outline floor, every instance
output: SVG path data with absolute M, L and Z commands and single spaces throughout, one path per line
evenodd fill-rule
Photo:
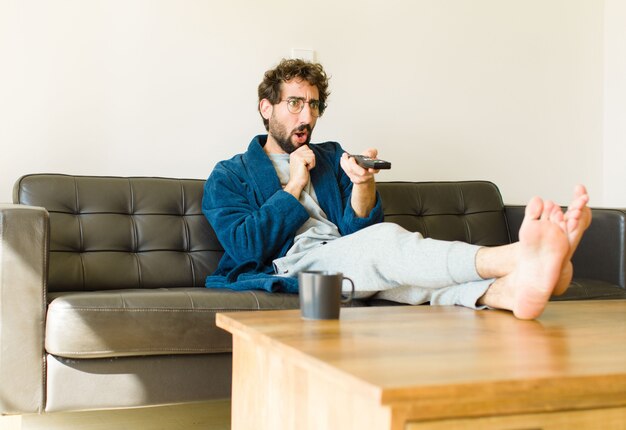
M 112 429 L 123 430 L 230 430 L 230 400 L 218 400 L 209 402 L 170 406 L 146 408 L 102 411 L 55 413 L 39 415 L 9 416 L 0 417 L 0 430 L 108 430 Z

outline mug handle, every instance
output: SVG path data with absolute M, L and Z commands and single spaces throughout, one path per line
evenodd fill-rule
M 349 295 L 346 299 L 342 299 L 341 302 L 343 304 L 347 304 L 351 302 L 354 296 L 355 291 L 355 287 L 354 283 L 351 278 L 345 277 L 343 277 L 343 280 L 348 280 L 351 284 L 351 290 Z

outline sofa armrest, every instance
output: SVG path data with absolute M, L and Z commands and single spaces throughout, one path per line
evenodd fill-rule
M 44 336 L 46 309 L 46 290 L 48 261 L 49 221 L 48 213 L 44 208 L 9 204 L 0 204 L 0 413 L 6 414 L 43 412 L 45 397 L 45 381 Z
M 623 289 L 626 287 L 626 210 L 616 209 L 592 208 L 592 222 L 572 259 L 575 277 L 603 281 L 618 286 Z M 512 241 L 518 241 L 518 233 L 524 214 L 524 206 L 504 206 Z

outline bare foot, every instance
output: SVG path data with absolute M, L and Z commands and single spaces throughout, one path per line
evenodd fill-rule
M 570 260 L 566 259 L 562 269 L 561 274 L 552 294 L 555 296 L 559 296 L 565 293 L 571 284 L 573 276 L 573 266 Z
M 531 200 L 527 206 L 524 220 L 519 233 L 518 261 L 514 270 L 509 274 L 495 281 L 483 297 L 483 303 L 490 306 L 511 310 L 518 319 L 535 319 L 542 313 L 558 282 L 561 277 L 566 259 L 570 248 L 568 238 L 565 219 L 561 210 L 556 210 L 553 202 L 545 202 L 536 197 Z
M 582 185 L 576 185 L 574 192 L 574 200 L 573 200 L 564 216 L 566 224 L 570 246 L 570 259 L 574 253 L 583 235 L 584 231 L 588 228 L 591 223 L 592 217 L 591 210 L 587 205 L 589 201 L 589 197 L 586 188 Z
M 513 311 L 516 317 L 523 319 L 534 319 L 541 314 L 553 291 L 560 277 L 564 263 L 570 248 L 567 235 L 563 229 L 565 222 L 561 210 L 554 211 L 555 205 L 551 202 L 544 202 L 540 217 L 536 217 L 538 210 L 541 206 L 541 199 L 535 198 L 528 205 L 525 218 L 520 229 L 520 258 L 518 266 L 512 274 L 512 279 L 515 290 Z
M 574 198 L 564 215 L 564 219 L 570 248 L 562 271 L 561 278 L 558 282 L 554 290 L 553 295 L 560 295 L 564 293 L 570 285 L 573 273 L 573 268 L 570 260 L 573 256 L 585 231 L 591 223 L 592 218 L 591 209 L 587 206 L 589 199 L 586 188 L 582 185 L 576 185 L 574 192 Z

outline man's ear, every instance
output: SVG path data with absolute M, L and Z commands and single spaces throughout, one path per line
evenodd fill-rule
M 272 114 L 273 108 L 273 106 L 268 99 L 262 99 L 259 106 L 259 110 L 261 114 L 264 119 L 269 120 Z

